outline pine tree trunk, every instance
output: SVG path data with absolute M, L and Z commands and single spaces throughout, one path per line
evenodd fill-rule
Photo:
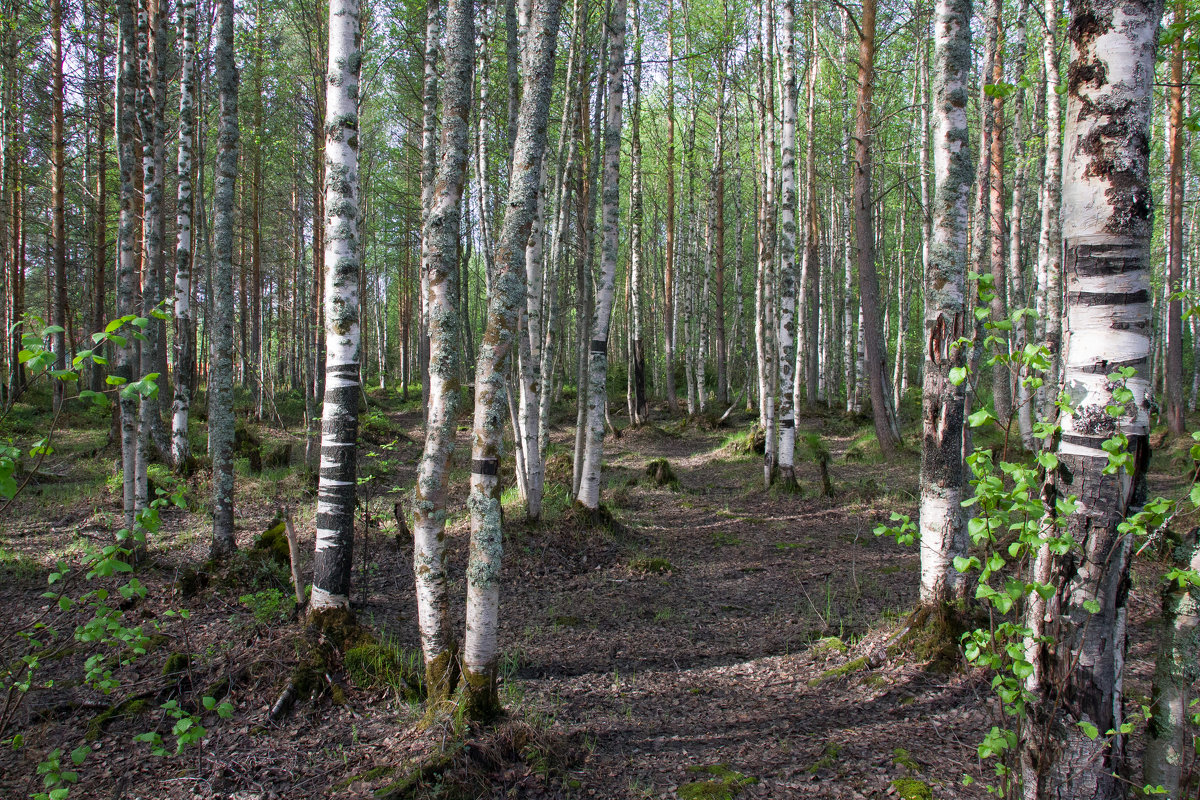
M 961 502 L 963 495 L 963 437 L 965 381 L 952 379 L 951 371 L 965 367 L 965 349 L 954 344 L 967 327 L 969 315 L 965 303 L 967 217 L 972 175 L 967 112 L 971 49 L 971 0 L 938 0 L 934 21 L 933 123 L 934 187 L 929 262 L 925 276 L 925 347 L 920 521 L 921 603 L 932 607 L 964 597 L 966 584 L 952 560 L 967 553 L 968 538 Z
M 93 327 L 97 331 L 108 322 L 106 277 L 109 268 L 107 236 L 108 228 L 107 205 L 107 176 L 108 164 L 107 141 L 108 119 L 100 91 L 97 101 L 97 133 L 96 200 L 94 213 L 95 233 L 92 296 L 91 300 Z M 102 2 L 98 11 L 97 54 L 97 85 L 103 87 L 106 81 L 105 71 L 106 51 L 105 37 L 108 9 Z M 90 370 L 90 387 L 92 391 L 102 391 L 104 387 L 104 370 L 93 364 Z M 6 225 L 0 224 L 0 260 L 4 259 L 2 253 Z M 0 166 L 0 208 L 3 208 L 3 167 Z M 0 154 L 0 165 L 3 161 L 3 154 Z M 4 271 L 0 263 L 0 275 Z
M 872 100 L 874 79 L 876 0 L 864 0 L 859 27 L 860 36 L 857 75 L 858 88 L 856 106 L 854 184 L 855 230 L 861 310 L 860 324 L 876 434 L 883 454 L 889 458 L 900 445 L 898 428 L 886 382 L 886 367 L 887 353 L 880 326 L 881 302 L 875 259 L 874 220 L 874 202 L 871 177 L 871 160 Z
M 214 523 L 211 549 L 214 559 L 226 555 L 236 547 L 233 513 L 234 491 L 233 452 L 235 433 L 233 406 L 233 245 L 234 197 L 238 168 L 239 142 L 238 115 L 238 76 L 233 52 L 234 34 L 234 15 L 233 0 L 218 0 L 215 62 L 220 106 L 215 182 L 213 235 L 215 260 L 213 326 L 208 398 L 209 424 L 209 451 L 213 467 L 213 495 Z
M 1026 190 L 1028 126 L 1026 116 L 1025 88 L 1019 82 L 1026 69 L 1028 0 L 1020 0 L 1017 4 L 1017 22 L 1013 32 L 1013 56 L 1011 62 L 1010 77 L 1018 84 L 1014 95 L 1014 108 L 1012 128 L 1015 133 L 1015 166 L 1009 215 L 1008 259 L 1009 311 L 1028 306 L 1025 276 L 1023 239 Z M 1015 409 L 1021 442 L 1026 449 L 1032 451 L 1036 445 L 1033 435 L 1032 392 L 1021 374 L 1017 374 Z M 1029 339 L 1028 317 L 1021 316 L 1014 324 L 1011 353 L 1019 357 L 1024 351 Z
M 64 334 L 66 323 L 67 292 L 66 288 L 65 191 L 64 94 L 62 24 L 62 0 L 50 0 L 50 10 L 52 81 L 52 122 L 51 129 L 52 173 L 52 261 L 54 276 L 54 296 L 50 321 L 57 330 L 51 337 L 55 360 L 55 369 L 64 371 L 67 367 L 66 340 Z M 66 382 L 60 380 L 53 380 L 53 408 L 57 413 L 65 399 Z
M 1083 0 L 1073 6 L 1067 118 L 1063 180 L 1063 219 L 1068 282 L 1068 320 L 1064 353 L 1064 389 L 1076 411 L 1060 418 L 1058 492 L 1079 497 L 1079 505 L 1066 521 L 1066 533 L 1077 545 L 1067 555 L 1055 557 L 1050 573 L 1055 592 L 1046 605 L 1047 633 L 1056 646 L 1043 652 L 1046 678 L 1036 690 L 1025 746 L 1027 797 L 1110 798 L 1123 794 L 1124 735 L 1105 732 L 1121 729 L 1131 535 L 1118 529 L 1125 515 L 1144 502 L 1148 441 L 1150 322 L 1149 264 L 1152 227 L 1148 151 L 1155 56 L 1162 3 Z M 1128 437 L 1131 464 L 1105 475 L 1110 458 L 1102 446 L 1118 430 Z M 1132 400 L 1113 417 L 1114 389 L 1122 384 L 1132 392 Z M 1107 376 L 1120 367 L 1137 371 L 1115 382 Z M 1101 735 L 1091 739 L 1079 723 L 1094 725 Z
M 503 434 L 504 376 L 526 299 L 525 250 L 536 213 L 554 73 L 561 0 L 538 0 L 526 36 L 523 63 L 526 69 L 513 152 L 508 201 L 496 255 L 496 267 L 476 372 L 471 482 L 469 500 L 471 537 L 467 574 L 466 633 L 463 652 L 464 701 L 468 718 L 489 718 L 500 710 L 497 681 L 498 671 L 499 586 L 502 548 L 499 465 Z M 623 45 L 624 31 L 623 0 L 617 0 L 616 35 Z M 623 51 L 616 52 L 612 62 L 623 67 Z M 606 288 L 611 299 L 613 277 L 609 276 Z M 613 82 L 620 88 L 621 76 L 618 71 Z M 615 101 L 619 125 L 620 98 Z M 612 222 L 615 252 L 615 218 Z M 619 126 L 615 140 L 619 146 Z
M 1171 55 L 1171 81 L 1168 90 L 1168 107 L 1169 117 L 1167 149 L 1168 175 L 1168 206 L 1166 210 L 1167 256 L 1166 270 L 1167 292 L 1166 356 L 1165 363 L 1165 409 L 1169 431 L 1175 435 L 1184 435 L 1185 423 L 1183 392 L 1183 346 L 1182 301 L 1179 293 L 1183 290 L 1182 279 L 1184 184 L 1183 157 L 1184 142 L 1183 91 L 1183 44 L 1181 36 L 1176 38 Z M 1184 7 L 1176 0 L 1176 23 L 1180 24 L 1184 16 Z
M 356 487 L 356 454 L 360 384 L 359 245 L 358 89 L 361 64 L 360 10 L 358 0 L 330 0 L 328 81 L 326 92 L 325 143 L 326 163 L 324 251 L 325 255 L 324 298 L 327 348 L 313 582 L 310 603 L 311 611 L 349 607 Z
M 191 387 L 194 379 L 195 357 L 193 346 L 191 300 L 192 222 L 192 141 L 194 130 L 193 97 L 195 93 L 195 44 L 197 24 L 195 0 L 180 0 L 183 49 L 180 95 L 177 174 L 178 178 L 176 219 L 177 226 L 174 316 L 175 373 L 172 424 L 172 460 L 178 470 L 185 470 L 191 457 L 188 433 Z
M 1008 312 L 1006 296 L 1007 278 L 1005 262 L 1005 226 L 1007 221 L 1004 204 L 1005 125 L 1004 120 L 1004 96 L 998 91 L 990 100 L 992 107 L 992 131 L 990 139 L 989 178 L 987 189 L 990 239 L 989 248 L 989 263 L 992 280 L 991 321 L 997 323 L 1007 320 Z M 1010 426 L 1012 421 L 1012 402 L 1009 367 L 1007 361 L 997 361 L 992 370 L 993 403 L 995 414 L 1004 426 Z M 999 32 L 992 60 L 991 84 L 999 86 L 1004 83 L 1004 28 L 1002 0 L 992 0 L 989 14 L 995 18 L 993 24 Z M 1006 331 L 1001 328 L 994 328 L 987 332 L 999 341 L 994 346 L 1000 354 L 1008 354 L 1009 343 Z

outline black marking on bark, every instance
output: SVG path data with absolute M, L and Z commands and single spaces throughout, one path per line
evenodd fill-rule
M 592 339 L 590 345 L 590 352 L 595 353 L 607 353 L 607 347 L 608 343 L 607 340 Z
M 1124 367 L 1131 367 L 1137 370 L 1138 375 L 1147 375 L 1149 367 L 1148 358 L 1140 358 L 1120 361 L 1101 361 L 1091 365 L 1075 367 L 1076 371 L 1088 374 L 1100 374 L 1105 375 Z
M 779 423 L 780 427 L 785 429 L 789 429 L 794 428 L 795 423 L 793 419 L 782 419 Z
M 1068 305 L 1096 306 L 1105 305 L 1130 305 L 1150 302 L 1149 290 L 1144 289 L 1133 292 L 1069 292 L 1067 298 Z
M 499 474 L 499 460 L 494 458 L 488 459 L 476 459 L 472 460 L 472 473 L 487 476 L 494 476 Z

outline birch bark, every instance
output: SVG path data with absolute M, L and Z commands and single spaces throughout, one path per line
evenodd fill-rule
M 1118 529 L 1125 515 L 1144 501 L 1144 471 L 1148 460 L 1150 321 L 1149 257 L 1153 220 L 1149 175 L 1150 113 L 1161 0 L 1084 0 L 1073 5 L 1063 181 L 1063 230 L 1068 278 L 1063 388 L 1075 413 L 1062 415 L 1057 490 L 1078 497 L 1078 506 L 1068 519 L 1066 532 L 1077 545 L 1067 555 L 1054 558 L 1049 575 L 1057 591 L 1047 600 L 1046 631 L 1055 648 L 1042 648 L 1047 679 L 1037 688 L 1030 731 L 1046 730 L 1053 747 L 1031 735 L 1026 741 L 1026 797 L 1108 798 L 1121 795 L 1124 736 L 1089 738 L 1077 723 L 1088 722 L 1103 733 L 1122 728 L 1122 691 L 1131 546 L 1130 535 Z M 1107 475 L 1108 454 L 1101 445 L 1119 431 L 1128 438 L 1132 464 Z M 1114 402 L 1114 390 L 1123 383 L 1133 395 L 1129 403 Z M 1132 377 L 1114 382 L 1108 376 L 1120 367 L 1135 370 Z
M 467 570 L 466 632 L 463 653 L 464 703 L 467 716 L 474 719 L 493 717 L 500 709 L 497 685 L 498 666 L 499 588 L 502 546 L 499 470 L 505 411 L 505 376 L 526 299 L 525 250 L 536 213 L 554 71 L 561 0 L 535 0 L 530 25 L 523 39 L 525 73 L 515 137 L 506 211 L 501 231 L 486 324 L 476 368 L 475 397 L 470 492 L 467 503 L 470 515 L 471 537 Z M 621 77 L 618 71 L 615 84 L 620 87 Z M 623 38 L 624 19 L 619 22 Z
M 971 48 L 971 0 L 938 0 L 934 21 L 933 124 L 934 186 L 931 232 L 925 281 L 925 351 L 920 515 L 921 603 L 932 607 L 964 597 L 965 584 L 952 559 L 967 552 L 967 533 L 962 509 L 964 382 L 951 380 L 951 370 L 965 367 L 964 348 L 953 345 L 966 329 L 965 287 L 967 220 L 972 173 L 967 112 Z
M 193 345 L 191 299 L 192 211 L 192 141 L 195 126 L 193 100 L 195 92 L 195 44 L 197 25 L 195 0 L 181 0 L 180 7 L 183 46 L 178 133 L 176 266 L 174 284 L 174 319 L 175 373 L 172 424 L 172 458 L 177 470 L 185 470 L 191 457 L 188 432 L 191 391 L 195 370 L 195 355 Z
M 360 211 L 358 156 L 359 148 L 358 90 L 362 56 L 359 1 L 355 0 L 330 0 L 325 130 L 324 253 L 325 266 L 324 285 L 326 356 L 313 582 L 309 606 L 312 612 L 349 607 L 356 487 L 356 454 L 360 384 L 360 260 L 358 223 Z
M 474 41 L 474 25 L 470 0 L 449 0 L 446 9 L 446 42 L 440 148 L 435 172 L 426 173 L 423 242 L 422 292 L 429 333 L 428 397 L 425 444 L 414 493 L 414 568 L 419 625 L 425 664 L 428 697 L 435 700 L 448 698 L 457 683 L 457 640 L 451 628 L 444 543 L 448 479 L 447 466 L 454 447 L 459 384 L 458 248 L 463 190 L 468 154 L 468 121 L 470 117 L 472 48 Z M 437 45 L 436 12 L 433 8 L 427 32 L 426 91 L 427 112 L 425 135 L 432 138 L 432 64 Z M 433 165 L 432 153 L 438 149 L 428 137 L 424 148 L 426 171 Z
M 604 140 L 604 165 L 602 199 L 603 230 L 601 275 L 597 286 L 595 308 L 589 346 L 588 397 L 583 463 L 577 501 L 590 511 L 599 510 L 601 468 L 607 399 L 607 352 L 619 243 L 619 205 L 620 151 L 622 120 L 623 78 L 625 55 L 626 0 L 614 0 L 611 13 L 606 26 L 608 41 L 608 89 L 609 93 Z

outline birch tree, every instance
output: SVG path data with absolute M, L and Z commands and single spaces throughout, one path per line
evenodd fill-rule
M 971 0 L 938 0 L 934 17 L 935 59 L 933 82 L 933 145 L 935 178 L 929 262 L 925 278 L 925 352 L 920 517 L 921 603 L 931 607 L 963 597 L 966 585 L 952 559 L 967 552 L 967 534 L 962 508 L 965 351 L 954 343 L 963 335 L 968 319 L 965 297 L 967 219 L 972 173 L 967 111 L 971 48 Z
M 619 243 L 619 207 L 620 151 L 622 120 L 623 76 L 625 55 L 626 0 L 614 0 L 611 12 L 605 27 L 608 39 L 608 99 L 604 143 L 604 160 L 602 202 L 603 229 L 601 275 L 597 285 L 595 308 L 588 354 L 589 359 L 586 428 L 582 470 L 577 500 L 584 508 L 593 511 L 599 510 L 600 483 L 607 401 L 607 353 Z
M 178 143 L 177 232 L 175 256 L 174 305 L 174 323 L 175 371 L 172 425 L 172 460 L 178 470 L 185 470 L 191 456 L 188 434 L 191 388 L 195 367 L 192 324 L 191 294 L 192 218 L 192 140 L 194 132 L 193 97 L 195 93 L 195 44 L 197 25 L 195 0 L 181 0 L 180 7 L 183 46 L 179 114 Z
M 795 160 L 797 91 L 795 69 L 795 0 L 786 0 L 783 7 L 781 196 L 779 235 L 780 271 L 779 323 L 777 335 L 780 395 L 778 446 L 779 469 L 776 478 L 784 488 L 790 489 L 796 486 L 794 466 L 795 440 L 795 417 L 793 385 L 796 367 L 795 337 L 796 325 L 796 291 L 795 272 L 796 250 L 796 165 Z
M 360 337 L 359 258 L 358 89 L 362 61 L 359 0 L 330 0 L 325 130 L 325 216 L 324 223 L 326 364 L 313 583 L 309 607 L 313 612 L 349 607 L 356 486 L 356 452 L 358 425 Z
M 1047 730 L 1053 744 L 1026 736 L 1026 797 L 1117 797 L 1124 791 L 1119 775 L 1124 759 L 1122 697 L 1131 537 L 1119 527 L 1126 514 L 1144 501 L 1144 471 L 1148 461 L 1150 321 L 1149 265 L 1152 212 L 1147 151 L 1157 37 L 1162 10 L 1161 0 L 1083 0 L 1073 5 L 1063 176 L 1063 232 L 1068 276 L 1063 388 L 1073 412 L 1061 416 L 1058 492 L 1079 498 L 1065 528 L 1076 547 L 1053 561 L 1049 581 L 1057 590 L 1046 602 L 1046 632 L 1056 647 L 1041 652 L 1046 678 L 1035 688 L 1032 731 Z M 1101 445 L 1115 437 L 1127 440 L 1130 456 L 1125 466 L 1108 471 L 1109 455 Z M 1118 731 L 1113 737 L 1086 735 L 1089 724 L 1101 732 Z
M 458 243 L 468 144 L 468 123 L 472 98 L 471 67 L 474 39 L 472 0 L 448 0 L 446 11 L 446 41 L 440 150 L 432 180 L 423 183 L 423 192 L 429 191 L 422 238 L 425 275 L 421 287 L 429 328 L 428 398 L 425 448 L 419 465 L 414 502 L 414 567 L 419 625 L 425 666 L 427 694 L 433 700 L 448 698 L 458 682 L 457 640 L 451 628 L 444 543 L 449 459 L 454 447 L 459 386 Z M 427 28 L 426 111 L 431 113 L 429 52 L 436 47 L 436 23 L 432 18 Z M 437 146 L 429 143 L 426 154 Z
M 218 146 L 214 192 L 214 260 L 212 362 L 209 384 L 209 451 L 213 467 L 213 495 L 214 523 L 211 549 L 214 557 L 224 556 L 236 547 L 233 517 L 234 487 L 233 461 L 234 431 L 233 400 L 233 263 L 234 190 L 238 173 L 239 139 L 238 116 L 238 75 L 233 53 L 234 27 L 233 0 L 218 0 L 215 61 L 220 107 L 218 126 Z
M 468 499 L 471 533 L 467 572 L 466 632 L 463 651 L 464 703 L 469 718 L 488 718 L 500 710 L 497 689 L 498 664 L 499 588 L 502 546 L 499 469 L 505 414 L 505 375 L 525 300 L 525 249 L 536 214 L 554 72 L 561 0 L 533 0 L 532 18 L 523 38 L 523 81 L 505 215 L 498 243 L 486 324 L 476 368 L 470 492 Z
M 137 312 L 136 238 L 136 219 L 134 175 L 137 165 L 134 137 L 137 69 L 136 50 L 136 28 L 133 0 L 118 0 L 118 40 L 119 62 L 116 74 L 115 104 L 120 184 L 120 202 L 117 241 L 117 288 L 116 309 L 120 318 Z M 136 511 L 137 451 L 137 403 L 134 396 L 121 391 L 119 402 L 122 462 L 124 528 L 133 531 Z M 136 361 L 136 349 L 131 338 L 125 338 L 117 347 L 115 377 L 126 383 L 132 380 Z

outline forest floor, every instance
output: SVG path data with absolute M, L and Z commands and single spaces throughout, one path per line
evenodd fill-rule
M 135 659 L 110 657 L 118 687 L 108 696 L 80 684 L 84 661 L 97 651 L 71 641 L 81 611 L 60 611 L 42 594 L 57 559 L 77 564 L 86 543 L 107 545 L 120 519 L 118 455 L 97 412 L 72 416 L 37 479 L 0 519 L 0 649 L 7 661 L 19 654 L 19 628 L 39 618 L 59 631 L 35 686 L 0 738 L 22 732 L 23 746 L 0 749 L 0 798 L 22 798 L 39 789 L 38 765 L 53 747 L 91 746 L 71 798 L 367 798 L 391 790 L 393 797 L 666 798 L 865 798 L 905 795 L 924 783 L 936 798 L 982 798 L 993 765 L 977 759 L 976 746 L 996 719 L 987 676 L 977 670 L 933 671 L 911 654 L 885 649 L 917 597 L 918 553 L 871 534 L 893 511 L 916 516 L 918 465 L 915 448 L 885 464 L 865 422 L 834 414 L 802 416 L 797 429 L 819 433 L 829 450 L 833 495 L 823 498 L 815 460 L 797 459 L 798 494 L 763 490 L 762 459 L 749 444 L 747 416 L 715 430 L 665 418 L 606 441 L 603 498 L 616 523 L 598 528 L 579 521 L 567 502 L 572 431 L 566 411 L 552 433 L 545 521 L 529 526 L 513 490 L 507 490 L 501 638 L 504 719 L 479 729 L 406 699 L 405 682 L 419 649 L 412 588 L 411 541 L 398 535 L 392 504 L 408 499 L 423 441 L 419 403 L 375 392 L 375 406 L 365 419 L 360 465 L 371 525 L 356 543 L 353 599 L 357 617 L 379 636 L 387 666 L 333 663 L 318 688 L 275 722 L 269 713 L 298 661 L 303 631 L 292 610 L 287 568 L 253 545 L 282 503 L 295 507 L 306 576 L 312 544 L 314 489 L 295 466 L 269 466 L 257 475 L 240 462 L 236 508 L 240 552 L 231 568 L 196 573 L 207 557 L 210 527 L 208 474 L 202 469 L 184 488 L 190 509 L 167 509 L 139 575 L 148 597 L 123 605 L 126 622 L 154 634 L 148 654 Z M 1158 565 L 1140 559 L 1132 594 L 1128 694 L 1133 704 L 1148 694 Z M 461 630 L 466 546 L 467 421 L 464 417 L 454 462 L 449 530 L 451 589 Z M 178 756 L 156 756 L 133 736 L 157 730 L 173 751 L 172 720 L 159 706 L 170 699 L 200 714 L 208 735 Z M 263 451 L 290 443 L 294 462 L 304 447 L 299 435 L 263 425 Z M 667 459 L 678 483 L 660 485 L 645 473 L 654 459 Z M 202 713 L 201 696 L 233 705 L 230 719 Z M 91 586 L 76 574 L 61 583 L 77 596 Z M 167 488 L 173 480 L 159 469 L 155 481 Z

